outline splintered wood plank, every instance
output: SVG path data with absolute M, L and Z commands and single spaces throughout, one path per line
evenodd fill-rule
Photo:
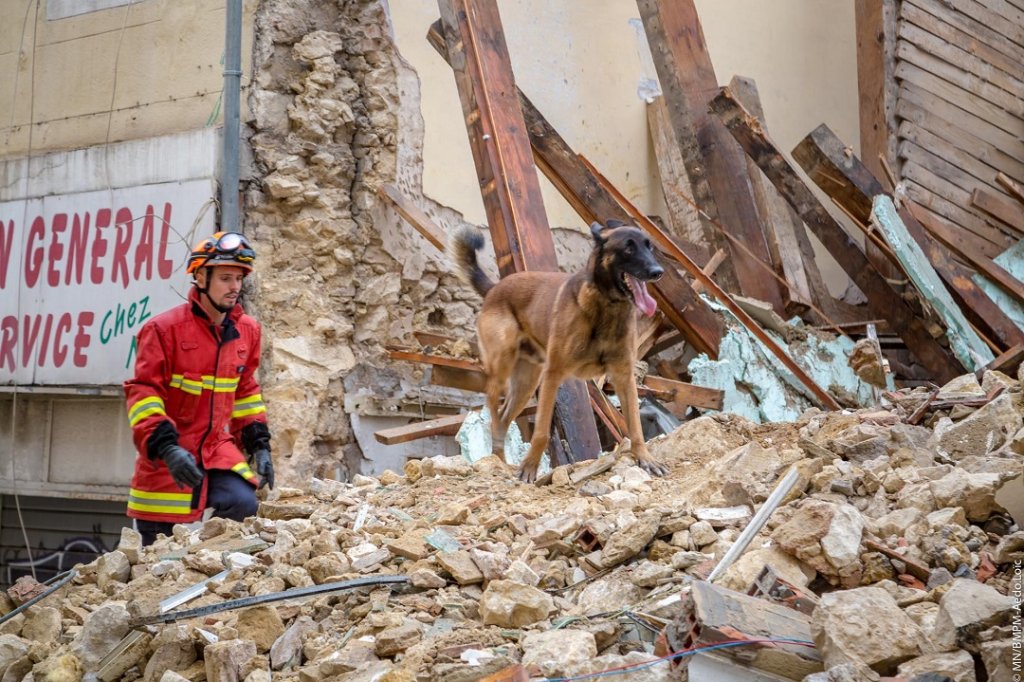
M 820 274 L 811 243 L 802 221 L 792 208 L 781 196 L 755 163 L 747 157 L 747 169 L 751 179 L 756 204 L 765 228 L 772 257 L 777 273 L 789 283 L 789 289 L 783 289 L 787 315 L 799 314 L 811 307 L 818 307 L 831 318 L 830 310 L 832 298 Z M 734 76 L 730 82 L 730 86 L 741 104 L 757 118 L 762 126 L 766 127 L 765 117 L 756 84 L 753 79 Z
M 1012 135 L 1020 134 L 1021 119 L 1004 108 L 988 101 L 963 88 L 908 61 L 900 61 L 896 68 L 896 75 L 898 79 L 907 81 L 946 100 L 954 105 L 990 122 L 1001 130 Z
M 1024 158 L 1024 142 L 973 113 L 955 105 L 941 97 L 919 87 L 908 81 L 901 83 L 899 103 L 907 102 L 924 111 L 930 116 L 938 118 L 947 123 L 952 127 L 962 129 L 992 145 L 1014 159 Z
M 999 173 L 996 179 L 998 184 L 1011 196 L 1018 200 L 1019 202 L 1024 203 L 1024 188 L 1015 180 L 1002 173 Z
M 1019 207 L 1002 196 L 980 189 L 975 189 L 971 198 L 972 205 L 978 207 L 1004 223 L 1008 227 L 1012 228 L 1020 236 L 1024 237 L 1024 214 Z
M 404 426 L 385 429 L 374 432 L 374 436 L 377 441 L 386 445 L 393 445 L 439 435 L 452 436 L 456 434 L 466 418 L 466 414 L 458 414 L 411 424 Z
M 401 360 L 421 363 L 439 366 L 445 366 L 461 370 L 480 371 L 480 366 L 478 362 L 473 361 L 427 353 L 400 348 L 387 348 L 389 358 L 396 360 Z
M 904 11 L 908 4 L 916 7 L 947 23 L 966 34 L 988 48 L 997 51 L 1018 64 L 1024 64 L 1024 47 L 1018 46 L 1004 36 L 996 32 L 990 24 L 978 20 L 966 13 L 954 9 L 944 0 L 903 0 Z
M 746 152 L 759 166 L 838 262 L 865 295 L 877 316 L 885 318 L 923 365 L 940 381 L 946 382 L 957 376 L 963 370 L 958 360 L 931 335 L 923 321 L 917 317 L 898 292 L 875 270 L 858 244 L 850 237 L 801 180 L 795 169 L 733 96 L 729 88 L 722 88 L 709 105 L 725 124 Z
M 924 52 L 941 61 L 957 67 L 969 76 L 959 76 L 974 87 L 983 86 L 989 83 L 1005 91 L 1006 96 L 1014 97 L 1013 93 L 1024 91 L 1024 83 L 1017 77 L 1006 72 L 939 37 L 911 23 L 906 21 L 900 22 L 899 36 Z
M 731 255 L 730 262 L 742 293 L 769 303 L 780 314 L 785 311 L 779 285 L 773 278 L 765 276 L 764 267 L 771 268 L 771 258 L 764 232 L 757 211 L 743 154 L 718 121 L 708 114 L 706 103 L 718 84 L 693 0 L 637 0 L 638 5 L 674 132 L 700 208 L 746 248 L 740 248 L 729 239 L 723 246 Z
M 444 365 L 434 365 L 431 369 L 431 375 L 430 384 L 438 386 L 443 386 L 473 392 L 484 393 L 486 388 L 486 376 L 481 369 L 475 369 L 457 368 Z
M 954 85 L 997 108 L 1019 119 L 1024 113 L 1024 101 L 1002 88 L 987 82 L 967 71 L 958 64 L 952 64 L 927 52 L 919 47 L 905 40 L 901 40 L 897 46 L 897 57 L 918 67 Z
M 423 236 L 442 252 L 445 250 L 445 236 L 443 232 L 429 217 L 425 212 L 406 197 L 394 186 L 390 184 L 383 184 L 378 191 L 378 195 L 388 200 L 400 215 Z
M 802 383 L 821 405 L 829 409 L 840 409 L 839 404 L 832 395 L 818 385 L 764 330 L 746 311 L 735 302 L 731 296 L 706 274 L 652 221 L 634 206 L 584 159 L 591 171 L 599 181 L 633 217 L 637 224 L 643 227 L 659 246 L 671 254 L 686 270 L 692 276 L 752 334 Z
M 517 271 L 558 271 L 553 239 L 545 211 L 525 121 L 519 105 L 518 95 L 496 0 L 438 0 L 443 36 L 455 76 L 500 273 L 504 277 Z M 594 458 L 600 453 L 600 443 L 585 386 L 578 379 L 562 383 L 555 407 L 555 423 L 572 447 L 577 459 Z
M 605 223 L 612 218 L 630 223 L 633 219 L 597 182 L 569 145 L 522 92 L 518 91 L 519 101 L 526 121 L 534 157 L 539 168 L 580 216 L 589 224 L 595 221 Z M 703 352 L 717 359 L 719 344 L 724 332 L 719 318 L 678 273 L 673 265 L 662 261 L 666 273 L 661 280 L 650 287 L 660 309 L 674 326 L 681 331 L 698 352 Z M 448 61 L 447 47 L 442 36 L 440 22 L 434 22 L 428 33 L 428 42 Z
M 872 201 L 874 197 L 885 192 L 880 182 L 856 156 L 847 154 L 845 144 L 825 125 L 821 125 L 802 140 L 793 151 L 792 156 L 817 185 L 859 221 L 868 220 L 872 209 Z M 1024 334 L 988 296 L 971 279 L 972 273 L 954 260 L 930 236 L 905 205 L 898 213 L 911 235 L 923 250 L 936 270 L 975 323 L 982 321 L 983 327 L 991 330 L 1005 346 L 1024 341 Z
M 1024 285 L 1011 274 L 1001 266 L 968 245 L 957 239 L 956 231 L 925 212 L 919 211 L 919 219 L 932 235 L 945 245 L 959 254 L 979 272 L 1021 303 L 1024 303 Z
M 693 197 L 683 158 L 672 128 L 664 98 L 659 96 L 646 105 L 649 132 L 654 149 L 659 171 L 659 176 L 668 211 L 670 232 L 674 235 L 708 248 L 720 242 L 709 225 L 704 224 L 696 208 L 688 199 Z
M 910 122 L 944 141 L 954 148 L 963 152 L 991 167 L 1004 172 L 1024 175 L 1024 163 L 985 140 L 974 135 L 972 130 L 952 124 L 934 113 L 920 108 L 906 99 L 902 99 L 897 105 L 898 116 L 905 122 Z
M 912 0 L 904 0 L 899 11 L 903 19 L 937 37 L 949 44 L 968 53 L 974 58 L 978 59 L 1010 75 L 1021 73 L 1024 68 L 1023 64 L 984 43 L 976 37 L 947 22 L 944 17 L 938 17 L 915 5 Z
M 927 150 L 950 166 L 963 172 L 965 176 L 965 189 L 980 186 L 995 190 L 997 186 L 995 179 L 998 170 L 950 144 L 938 136 L 933 134 L 909 121 L 903 121 L 898 131 L 902 139 L 914 143 L 917 147 Z

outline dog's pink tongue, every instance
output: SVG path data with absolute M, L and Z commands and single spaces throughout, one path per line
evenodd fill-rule
M 658 305 L 648 292 L 646 283 L 630 276 L 631 291 L 633 293 L 635 305 L 648 317 L 653 316 Z

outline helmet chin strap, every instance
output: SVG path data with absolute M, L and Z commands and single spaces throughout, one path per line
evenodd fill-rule
M 201 295 L 205 295 L 211 306 L 221 313 L 226 314 L 230 312 L 236 304 L 234 303 L 228 306 L 222 306 L 215 302 L 209 294 L 209 287 L 201 287 L 196 280 L 195 285 L 198 291 Z M 208 282 L 213 268 L 205 267 L 207 275 L 206 278 Z

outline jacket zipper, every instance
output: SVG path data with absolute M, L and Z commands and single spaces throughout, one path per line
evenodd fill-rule
M 223 334 L 218 334 L 215 325 L 211 324 L 209 327 L 211 333 L 217 342 L 217 350 L 215 356 L 213 386 L 211 389 L 211 394 L 209 410 L 208 425 L 202 437 L 199 442 L 196 453 L 198 461 L 197 465 L 200 470 L 204 472 L 204 479 L 206 470 L 203 464 L 202 453 L 204 444 L 212 429 L 214 421 L 214 412 L 217 380 L 220 354 L 224 343 L 223 338 Z M 192 505 L 192 509 L 197 509 L 203 484 L 193 490 Z M 208 483 L 204 480 L 204 485 Z

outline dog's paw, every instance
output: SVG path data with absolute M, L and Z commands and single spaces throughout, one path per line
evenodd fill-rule
M 646 459 L 638 460 L 637 463 L 643 470 L 655 477 L 663 477 L 669 473 L 669 468 L 664 464 L 655 459 L 651 458 L 652 459 Z
M 537 466 L 532 467 L 524 465 L 519 468 L 517 475 L 518 479 L 525 483 L 534 483 L 537 478 Z

